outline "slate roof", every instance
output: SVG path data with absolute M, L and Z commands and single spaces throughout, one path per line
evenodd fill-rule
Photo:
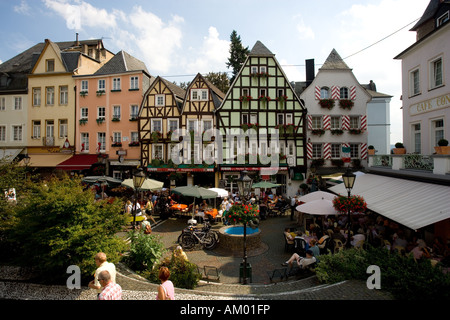
M 324 69 L 346 69 L 351 70 L 348 66 L 343 60 L 334 48 L 333 49 L 329 55 L 325 62 L 319 70 Z
M 251 56 L 275 56 L 262 42 L 258 40 L 253 47 L 249 54 Z
M 149 73 L 144 62 L 132 56 L 126 52 L 122 50 L 120 51 L 103 66 L 96 72 L 93 74 L 97 75 L 108 74 L 122 73 L 132 71 L 144 71 L 149 74 Z
M 423 14 L 417 23 L 409 30 L 412 31 L 416 31 L 419 27 L 430 19 L 434 18 L 434 17 L 440 6 L 443 1 L 439 0 L 431 0 L 428 5 Z

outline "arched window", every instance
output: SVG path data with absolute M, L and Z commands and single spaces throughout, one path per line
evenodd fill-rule
M 320 90 L 321 94 L 321 99 L 329 99 L 330 97 L 330 91 L 328 87 L 321 87 L 321 92 Z
M 349 99 L 349 91 L 347 87 L 341 87 L 340 90 L 340 99 Z

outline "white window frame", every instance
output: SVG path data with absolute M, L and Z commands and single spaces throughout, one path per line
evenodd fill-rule
M 337 159 L 341 158 L 341 144 L 333 143 L 331 145 L 331 158 L 333 159 Z
M 323 147 L 321 143 L 312 143 L 312 158 L 315 159 L 319 159 L 323 157 Z
M 40 139 L 41 137 L 41 121 L 39 120 L 33 120 L 32 123 L 32 130 L 33 132 L 32 139 Z
M 152 147 L 152 159 L 158 159 L 164 161 L 164 144 L 153 144 Z M 159 157 L 157 156 L 157 152 L 156 152 L 159 147 L 161 151 L 160 152 L 161 156 Z
M 132 131 L 131 133 L 130 131 L 131 142 L 139 142 L 139 132 L 137 131 Z
M 349 93 L 349 89 L 346 87 L 341 87 L 339 91 L 340 93 L 340 99 L 350 99 Z
M 66 85 L 62 85 L 64 86 L 59 86 L 59 104 L 62 105 L 67 105 L 68 103 L 68 86 Z
M 446 12 L 442 15 L 436 19 L 436 21 L 437 27 L 441 26 L 443 24 L 447 21 L 449 20 L 449 11 Z
M 83 143 L 85 144 L 83 152 L 89 152 L 89 132 L 81 132 L 80 135 L 80 150 L 82 149 L 82 145 Z
M 331 97 L 330 92 L 330 88 L 325 86 L 323 86 L 322 88 L 321 86 L 320 93 L 320 99 L 330 99 Z
M 114 105 L 113 108 L 113 118 L 121 119 L 121 106 L 119 105 Z
M 210 129 L 213 129 L 213 120 L 211 119 L 203 119 L 202 122 L 202 132 L 207 130 L 205 128 L 205 123 L 210 123 Z
M 349 128 L 352 129 L 360 129 L 360 117 L 358 116 L 349 116 Z
M 429 73 L 430 85 L 430 89 L 432 89 L 440 87 L 444 85 L 443 60 L 442 56 L 439 56 L 429 62 Z M 436 65 L 439 61 L 440 63 L 440 76 L 438 80 L 437 78 Z
M 158 94 L 156 95 L 155 96 L 155 106 L 156 106 L 160 107 L 165 106 L 165 94 Z
M 102 106 L 98 106 L 100 107 L 97 107 L 97 119 L 105 119 L 106 117 L 106 108 Z
M 360 148 L 358 147 L 360 147 L 358 143 L 350 143 L 350 157 L 353 158 L 359 158 Z
M 294 115 L 291 113 L 287 113 L 286 116 L 285 120 L 285 124 L 294 124 Z
M 6 97 L 0 97 L 0 111 L 5 111 L 6 109 Z
M 130 90 L 138 90 L 139 88 L 139 76 L 131 76 L 130 79 Z
M 155 119 L 151 119 L 151 132 L 158 131 L 161 133 L 163 132 L 163 120 L 161 118 L 157 118 Z M 159 123 L 160 124 L 160 128 L 159 130 L 155 130 L 155 126 L 154 125 L 155 123 Z
M 112 79 L 113 84 L 112 89 L 114 91 L 120 91 L 121 89 L 121 78 L 119 77 L 117 77 Z
M 89 109 L 86 107 L 82 107 L 80 111 L 80 119 L 88 119 L 88 115 Z
M 98 91 L 105 90 L 106 90 L 106 80 L 104 79 L 99 79 L 97 85 Z
M 176 122 L 176 125 L 175 130 L 178 129 L 179 129 L 179 119 L 177 118 L 168 118 L 167 121 L 167 131 L 174 130 L 172 129 L 171 128 L 171 122 Z
M 139 117 L 139 105 L 130 105 L 130 119 Z M 135 108 L 136 112 L 134 113 L 133 111 Z
M 5 142 L 6 140 L 6 125 L 0 125 L 0 141 L 1 141 Z
M 22 97 L 20 96 L 15 96 L 14 99 L 14 110 L 18 111 L 22 110 Z
M 23 141 L 23 126 L 21 125 L 12 125 L 12 135 L 11 137 L 13 142 Z
M 50 87 L 46 87 L 46 105 L 49 106 L 54 106 L 55 102 L 55 87 L 53 86 L 48 86 Z
M 439 144 L 437 144 L 439 140 L 444 138 L 445 136 L 445 122 L 444 118 L 438 118 L 436 119 L 432 119 L 430 129 L 431 127 L 431 135 L 433 140 L 430 142 L 432 142 L 432 146 L 436 146 Z M 437 122 L 438 123 L 442 122 L 442 126 L 437 126 Z M 439 135 L 438 133 L 439 131 Z
M 41 88 L 33 88 L 33 107 L 37 107 L 41 105 Z
M 208 101 L 209 98 L 208 89 L 191 89 L 191 100 L 194 101 Z
M 258 66 L 252 66 L 250 67 L 251 71 L 250 73 L 253 74 L 257 74 L 258 72 Z
M 315 129 L 322 129 L 323 127 L 323 121 L 322 116 L 313 115 L 312 117 L 311 115 L 311 121 L 313 131 Z
M 260 66 L 259 71 L 260 69 L 260 73 L 267 73 L 268 71 L 267 70 L 267 66 Z
M 115 131 L 117 132 L 113 132 L 113 143 L 121 143 L 122 141 L 122 133 L 119 131 Z
M 330 116 L 330 129 L 332 130 L 341 129 L 341 117 L 339 116 Z M 336 123 L 337 121 L 337 125 L 336 127 Z
M 199 129 L 199 123 L 198 119 L 187 119 L 187 128 L 188 134 L 191 130 L 198 131 Z M 193 126 L 192 124 L 193 122 Z
M 89 90 L 88 80 L 81 80 L 81 92 L 86 92 L 86 94 Z
M 68 135 L 68 120 L 66 119 L 59 119 L 58 122 L 59 134 L 59 138 L 66 138 Z M 62 122 L 65 121 L 65 123 Z
M 97 132 L 97 147 L 100 142 L 100 148 L 99 152 L 105 152 L 106 150 L 106 133 L 104 132 Z
M 417 66 L 417 68 L 415 68 L 409 72 L 409 83 L 410 97 L 418 95 L 421 93 L 420 76 L 420 70 Z M 417 82 L 416 79 L 416 73 L 417 75 Z M 417 83 L 417 88 L 416 86 Z
M 422 149 L 422 145 L 421 140 L 422 136 L 421 129 L 422 127 L 420 122 L 416 122 L 418 123 L 412 123 L 411 126 L 411 136 L 412 145 L 414 152 L 420 154 Z

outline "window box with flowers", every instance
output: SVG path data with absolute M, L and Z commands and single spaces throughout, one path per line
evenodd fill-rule
M 153 131 L 151 134 L 151 136 L 153 143 L 157 143 L 162 137 L 162 135 L 160 131 Z
M 129 120 L 130 121 L 137 121 L 138 120 L 138 116 L 134 116 L 132 115 Z
M 340 108 L 344 109 L 351 110 L 354 105 L 354 102 L 351 100 L 345 99 L 341 99 L 343 100 L 339 100 L 339 102 Z
M 253 99 L 252 97 L 247 95 L 244 95 L 239 98 L 239 100 L 244 104 L 242 105 L 247 106 L 249 102 Z
M 122 142 L 113 142 L 111 146 L 114 147 L 122 147 Z
M 341 135 L 345 132 L 343 130 L 339 129 L 334 129 L 330 130 L 331 134 L 334 135 Z
M 82 97 L 86 97 L 84 96 L 88 95 L 88 91 L 80 91 L 80 96 Z
M 269 96 L 261 95 L 258 99 L 261 103 L 262 107 L 265 108 L 266 104 L 266 103 L 271 101 L 271 98 Z
M 355 135 L 362 134 L 363 132 L 363 130 L 359 129 L 349 129 L 348 133 L 349 132 L 351 134 Z
M 116 116 L 115 115 L 112 119 L 113 122 L 117 122 L 120 121 L 120 117 Z
M 242 124 L 241 127 L 245 133 L 248 129 L 252 129 L 252 128 L 256 130 L 257 132 L 259 128 L 259 124 L 257 123 L 245 123 L 247 124 Z
M 277 96 L 276 101 L 278 101 L 281 109 L 284 108 L 285 102 L 286 102 L 288 98 L 286 95 L 282 95 L 278 97 Z
M 98 90 L 97 92 L 96 90 L 96 95 L 99 96 L 101 96 L 105 94 L 105 90 Z
M 298 127 L 293 124 L 287 124 L 283 127 L 285 127 L 285 133 L 287 134 L 291 134 L 291 135 L 295 133 L 297 131 Z
M 348 212 L 353 213 L 364 213 L 367 209 L 367 204 L 362 196 L 356 195 L 354 195 L 349 197 L 343 196 L 336 196 L 332 201 L 334 209 L 338 212 L 343 214 L 347 214 Z
M 313 135 L 321 136 L 325 134 L 325 130 L 323 129 L 312 129 L 311 132 Z
M 87 118 L 83 118 L 79 120 L 79 124 L 81 125 L 85 125 L 88 121 L 88 119 Z
M 129 144 L 130 147 L 135 147 L 140 145 L 140 142 L 138 141 L 131 141 Z
M 319 100 L 319 103 L 321 107 L 326 108 L 330 110 L 334 107 L 335 103 L 336 102 L 332 99 L 323 99 Z
M 101 124 L 105 122 L 105 118 L 97 118 L 96 120 L 97 124 Z
M 279 155 L 279 161 L 282 162 L 286 162 L 287 156 L 285 154 L 281 153 Z

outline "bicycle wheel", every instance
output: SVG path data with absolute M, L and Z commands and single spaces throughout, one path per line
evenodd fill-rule
M 181 245 L 184 250 L 188 250 L 193 248 L 195 245 L 195 241 L 192 235 L 187 233 L 181 235 Z
M 205 235 L 205 236 L 202 240 L 202 241 L 204 248 L 209 250 L 213 249 L 216 245 L 217 243 L 216 239 L 213 234 L 209 233 Z

